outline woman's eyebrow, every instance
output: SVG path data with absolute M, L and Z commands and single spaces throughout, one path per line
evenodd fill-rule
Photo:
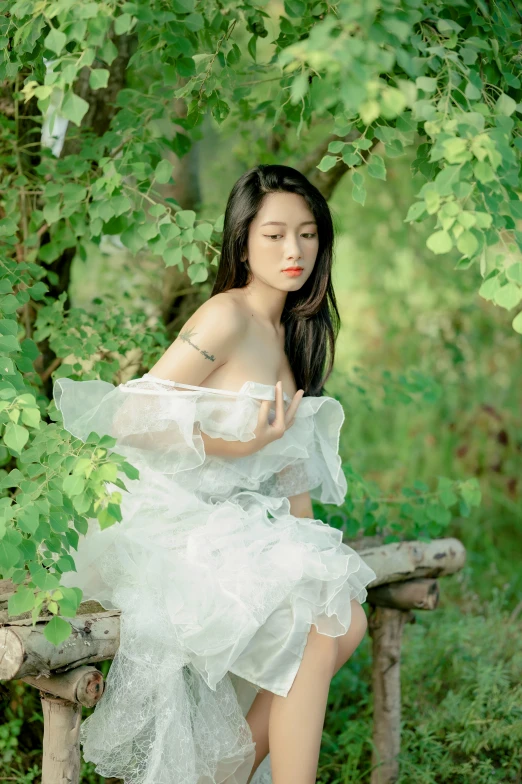
M 281 225 L 285 226 L 287 225 L 285 222 L 273 221 L 262 223 L 261 226 L 272 225 Z M 317 225 L 315 220 L 310 220 L 308 221 L 304 221 L 301 223 L 297 225 L 301 226 L 311 224 Z

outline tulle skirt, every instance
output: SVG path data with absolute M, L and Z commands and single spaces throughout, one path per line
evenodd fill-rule
M 287 697 L 299 667 L 311 626 L 331 637 L 345 634 L 351 625 L 351 599 L 363 603 L 375 574 L 342 539 L 342 532 L 317 520 L 292 516 L 287 499 L 272 499 L 247 491 L 229 500 L 184 513 L 175 510 L 166 518 L 140 504 L 133 514 L 133 495 L 125 497 L 123 522 L 101 531 L 94 519 L 75 556 L 78 573 L 65 573 L 63 583 L 81 587 L 85 598 L 97 599 L 107 609 L 121 609 L 121 643 L 110 668 L 103 697 L 81 728 L 84 759 L 95 762 L 98 774 L 123 778 L 126 784 L 246 784 L 254 761 L 255 747 L 245 715 L 260 688 Z M 265 764 L 265 781 L 271 781 Z

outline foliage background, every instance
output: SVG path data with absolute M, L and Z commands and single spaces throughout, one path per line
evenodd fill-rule
M 404 695 L 401 782 L 520 782 L 520 618 L 522 577 L 513 556 L 519 541 L 522 446 L 518 305 L 520 301 L 520 17 L 514 4 L 393 2 L 360 4 L 280 3 L 232 6 L 218 14 L 232 26 L 225 73 L 221 56 L 209 57 L 217 40 L 224 45 L 215 7 L 173 3 L 169 12 L 188 26 L 187 40 L 197 56 L 175 49 L 182 45 L 156 4 L 46 3 L 39 14 L 26 2 L 3 2 L 3 98 L 0 238 L 4 242 L 0 285 L 2 370 L 0 382 L 0 571 L 21 586 L 9 610 L 49 614 L 48 639 L 62 640 L 81 596 L 59 589 L 59 572 L 69 568 L 84 519 L 94 513 L 103 525 L 117 524 L 119 504 L 103 483 L 133 475 L 133 468 L 110 453 L 110 439 L 82 445 L 61 429 L 51 398 L 54 377 L 103 378 L 117 383 L 150 367 L 187 316 L 210 291 L 224 201 L 236 177 L 256 162 L 283 162 L 306 171 L 327 196 L 338 227 L 335 284 L 343 321 L 334 373 L 325 390 L 341 400 L 346 411 L 341 450 L 350 488 L 343 508 L 315 507 L 316 516 L 344 529 L 348 537 L 381 534 L 386 541 L 407 537 L 458 536 L 468 549 L 466 569 L 441 581 L 442 603 L 436 613 L 417 613 L 417 624 L 406 628 L 402 672 Z M 368 638 L 332 683 L 317 780 L 329 782 L 369 781 L 371 708 L 370 642 Z M 5 721 L 0 727 L 0 778 L 27 783 L 38 778 L 43 726 L 36 691 L 20 682 L 2 685 Z M 64 149 L 56 155 L 40 146 L 42 123 L 55 99 L 70 122 Z M 114 96 L 104 93 L 104 70 L 116 82 L 118 61 L 108 40 L 114 29 L 135 53 Z M 323 53 L 332 13 L 339 22 L 340 45 Z M 93 45 L 100 58 L 86 76 L 77 63 Z M 105 126 L 74 96 L 85 95 L 85 80 L 91 91 L 86 105 L 108 115 Z M 99 782 L 90 764 L 83 764 L 83 782 Z M 45 68 L 44 58 L 57 57 L 54 79 Z M 284 54 L 276 65 L 269 60 L 275 50 Z

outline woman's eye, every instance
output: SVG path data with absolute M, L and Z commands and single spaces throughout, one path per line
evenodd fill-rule
M 282 235 L 277 234 L 275 235 L 262 235 L 264 236 L 271 239 L 276 239 Z M 314 233 L 306 233 L 301 236 L 303 236 L 308 238 L 312 238 L 316 236 L 316 234 Z

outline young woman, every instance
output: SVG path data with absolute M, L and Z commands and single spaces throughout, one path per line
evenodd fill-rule
M 366 586 L 377 576 L 343 540 L 341 532 L 313 518 L 312 499 L 342 505 L 347 488 L 337 447 L 344 414 L 340 402 L 324 394 L 323 386 L 332 369 L 339 318 L 332 286 L 333 226 L 327 203 L 316 188 L 293 167 L 260 164 L 244 174 L 233 186 L 226 208 L 221 259 L 211 297 L 190 318 L 168 350 L 145 376 L 116 387 L 105 382 L 57 380 L 54 394 L 68 430 L 83 439 L 93 430 L 115 436 L 115 449 L 141 470 L 122 500 L 122 522 L 102 531 L 93 519 L 75 557 L 78 572 L 64 575 L 64 584 L 75 585 L 108 608 L 121 608 L 121 642 L 108 676 L 104 696 L 80 730 L 85 758 L 96 762 L 100 775 L 122 777 L 129 784 L 248 784 L 269 752 L 273 784 L 311 784 L 315 782 L 330 679 L 355 651 L 366 631 Z

